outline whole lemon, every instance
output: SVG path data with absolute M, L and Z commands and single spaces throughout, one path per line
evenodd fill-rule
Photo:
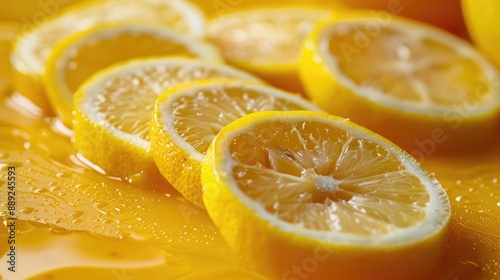
M 497 51 L 500 47 L 500 32 L 498 32 L 498 28 L 500 25 L 500 1 L 496 0 L 462 0 L 462 6 L 467 27 L 472 39 L 482 52 L 486 55 L 500 68 L 500 52 Z

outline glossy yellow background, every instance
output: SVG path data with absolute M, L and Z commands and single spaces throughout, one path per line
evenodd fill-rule
M 238 264 L 238 256 L 231 252 L 205 212 L 197 209 L 186 202 L 172 189 L 147 189 L 143 186 L 132 186 L 107 177 L 89 168 L 73 149 L 70 132 L 63 128 L 57 120 L 37 116 L 35 111 L 21 96 L 5 91 L 0 98 L 0 213 L 5 216 L 6 168 L 11 165 L 17 166 L 18 176 L 18 253 L 20 257 L 18 279 L 173 279 L 266 279 L 257 273 L 246 270 Z M 446 189 L 452 202 L 453 216 L 447 250 L 441 266 L 429 279 L 483 280 L 500 278 L 500 140 L 497 134 L 497 145 L 485 151 L 441 157 L 430 155 L 420 158 L 425 168 L 433 172 Z M 18 21 L 23 29 L 43 17 L 40 12 L 51 14 L 58 9 L 45 9 L 39 4 L 51 2 L 30 0 L 14 1 L 0 0 L 0 21 Z M 215 3 L 234 9 L 244 4 L 245 0 L 222 0 L 218 1 L 203 1 L 205 10 L 213 13 Z M 0 275 L 5 279 L 11 279 L 4 267 L 7 248 L 4 235 L 0 233 Z M 457 4 L 452 0 L 425 4 L 411 12 L 428 15 L 427 11 L 441 9 L 445 3 Z M 357 5 L 379 5 L 388 1 L 355 1 Z M 0 57 L 5 58 L 8 45 L 1 44 Z M 2 79 L 6 79 L 5 64 L 0 64 Z M 57 1 L 62 7 L 73 1 Z M 459 26 L 461 22 L 451 19 Z

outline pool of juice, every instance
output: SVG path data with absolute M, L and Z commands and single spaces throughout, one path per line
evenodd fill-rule
M 0 279 L 116 279 L 267 279 L 262 275 L 243 268 L 238 261 L 238 257 L 228 247 L 204 211 L 198 209 L 186 201 L 172 187 L 135 184 L 106 176 L 73 149 L 71 130 L 63 126 L 59 119 L 44 116 L 22 96 L 13 93 L 0 99 L 0 215 L 4 221 L 0 235 Z M 440 266 L 428 279 L 472 280 L 500 279 L 500 144 L 485 151 L 460 155 L 421 158 L 422 164 L 435 175 L 447 190 L 452 204 L 453 213 L 447 249 Z M 9 247 L 7 243 L 7 176 L 9 165 L 16 168 L 16 272 L 7 271 Z

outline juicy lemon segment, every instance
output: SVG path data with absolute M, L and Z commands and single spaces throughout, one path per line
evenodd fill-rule
M 208 33 L 209 38 L 221 51 L 228 62 L 256 74 L 272 84 L 284 89 L 292 91 L 303 91 L 296 71 L 300 56 L 300 47 L 304 38 L 308 34 L 319 19 L 332 13 L 332 10 L 300 7 L 256 9 L 231 13 L 213 19 L 209 22 Z
M 293 111 L 255 113 L 237 120 L 223 128 L 215 138 L 208 150 L 202 169 L 203 200 L 212 219 L 231 246 L 253 265 L 268 272 L 274 277 L 301 277 L 294 267 L 305 268 L 308 279 L 418 279 L 426 275 L 439 263 L 445 244 L 446 230 L 451 213 L 448 197 L 439 183 L 418 165 L 413 158 L 383 138 L 342 118 L 316 112 Z
M 184 0 L 167 1 L 159 0 L 130 1 L 122 0 L 101 0 L 83 2 L 68 8 L 57 17 L 42 24 L 19 36 L 15 44 L 11 58 L 14 68 L 14 86 L 15 90 L 28 97 L 41 108 L 49 111 L 50 105 L 46 99 L 41 78 L 45 67 L 45 63 L 56 44 L 62 40 L 74 34 L 102 24 L 110 24 L 134 20 L 144 23 L 148 22 L 161 24 L 169 27 L 176 32 L 193 35 L 199 37 L 204 35 L 205 18 L 199 9 L 195 6 Z
M 100 26 L 67 38 L 55 46 L 47 62 L 44 77 L 45 86 L 51 102 L 56 111 L 66 124 L 71 124 L 72 96 L 77 89 L 86 79 L 99 70 L 118 62 L 134 58 L 164 55 L 180 55 L 203 58 L 216 61 L 220 60 L 219 53 L 211 45 L 171 31 L 163 26 L 157 25 L 126 23 L 128 24 L 108 25 Z
M 350 118 L 354 121 L 381 134 L 405 148 L 411 150 L 420 148 L 417 143 L 433 137 L 434 131 L 439 130 L 444 135 L 440 141 L 446 141 L 446 145 L 441 145 L 439 149 L 455 150 L 481 146 L 490 142 L 493 137 L 500 108 L 500 93 L 498 82 L 500 77 L 492 65 L 468 44 L 452 35 L 434 28 L 399 18 L 394 17 L 387 21 L 359 14 L 348 17 L 336 17 L 321 22 L 307 39 L 303 49 L 300 73 L 308 94 L 321 107 L 334 114 Z
M 74 120 L 73 124 L 76 150 L 88 159 L 99 166 L 108 174 L 134 181 L 149 181 L 164 182 L 150 154 L 149 129 L 155 102 L 159 95 L 164 91 L 180 83 L 213 77 L 231 77 L 258 82 L 257 78 L 228 66 L 212 62 L 178 57 L 157 57 L 159 58 L 141 59 L 119 64 L 103 70 L 91 77 L 77 92 L 74 98 Z
M 159 97 L 156 105 L 150 133 L 152 151 L 154 159 L 162 174 L 185 198 L 202 208 L 200 172 L 205 153 L 211 142 L 222 128 L 227 124 L 245 115 L 253 112 L 275 110 L 318 110 L 315 106 L 300 97 L 266 86 L 242 81 L 223 79 L 204 80 L 183 84 L 169 90 Z

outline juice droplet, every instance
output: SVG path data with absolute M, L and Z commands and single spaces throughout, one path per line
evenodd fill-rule
M 131 233 L 127 236 L 135 240 L 139 241 L 143 241 L 151 239 L 155 236 L 154 235 L 149 233 L 143 232 L 135 232 Z
M 35 209 L 31 207 L 28 207 L 21 209 L 19 212 L 23 214 L 32 214 L 30 213 L 34 212 Z

